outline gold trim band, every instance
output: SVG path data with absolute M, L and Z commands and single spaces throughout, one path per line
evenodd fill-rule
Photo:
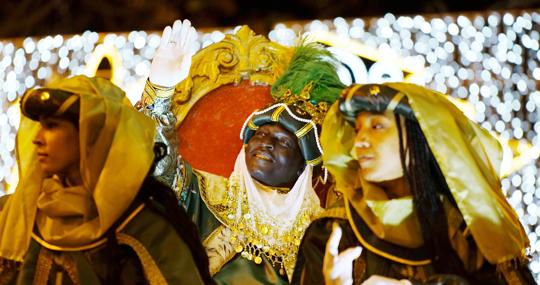
M 124 244 L 132 248 L 138 256 L 144 271 L 146 279 L 150 285 L 166 285 L 168 284 L 164 276 L 156 262 L 148 251 L 142 243 L 130 235 L 119 233 L 115 236 L 120 244 Z
M 107 242 L 107 238 L 103 238 L 91 243 L 86 245 L 73 247 L 63 246 L 59 246 L 51 244 L 47 242 L 37 235 L 32 232 L 31 237 L 37 242 L 45 248 L 55 251 L 65 251 L 69 252 L 89 250 L 101 246 Z M 118 233 L 139 213 L 140 213 L 145 206 L 144 203 L 140 205 L 133 211 L 130 214 L 115 231 Z
M 128 217 L 116 228 L 115 232 L 119 232 L 124 229 L 131 220 L 138 214 L 142 211 L 145 206 L 145 204 L 143 203 L 140 205 L 128 215 Z
M 383 257 L 402 264 L 416 266 L 424 266 L 430 264 L 432 260 L 426 259 L 428 260 L 413 261 L 406 259 L 400 258 L 380 250 L 376 248 L 363 239 L 363 238 L 355 224 L 352 217 L 348 199 L 344 198 L 346 213 L 350 224 L 352 229 L 362 246 L 375 253 Z
M 251 119 L 248 123 L 248 127 L 251 129 L 256 131 L 257 129 L 258 131 L 259 126 L 255 125 Z
M 354 94 L 361 86 L 361 85 L 357 84 L 359 85 L 355 85 L 348 90 L 350 91 L 348 91 L 345 99 L 347 100 L 345 101 L 349 101 Z
M 78 96 L 74 94 L 69 97 L 64 101 L 53 115 L 54 116 L 59 116 L 63 114 L 72 104 L 74 104 L 79 97 L 80 96 Z
M 144 92 L 147 95 L 153 100 L 156 98 L 171 98 L 174 94 L 175 90 L 175 86 L 171 87 L 167 87 L 161 86 L 154 84 L 149 80 L 147 80 L 145 85 Z
M 278 122 L 280 114 L 282 113 L 285 108 L 284 106 L 280 106 L 272 113 L 271 120 L 275 122 Z
M 320 156 L 316 158 L 311 160 L 307 160 L 306 163 L 314 166 L 320 164 L 322 161 L 322 156 Z
M 315 217 L 314 220 L 317 219 L 329 218 L 342 219 L 347 220 L 347 216 L 345 208 L 341 207 L 337 207 L 335 208 L 331 208 L 326 210 L 320 214 Z
M 401 92 L 400 92 L 395 95 L 394 96 L 389 103 L 387 107 L 387 110 L 391 111 L 395 111 L 394 110 L 405 95 Z
M 32 232 L 31 237 L 42 246 L 50 250 L 57 251 L 68 251 L 66 252 L 82 251 L 89 250 L 100 246 L 106 243 L 107 242 L 107 238 L 103 238 L 101 239 L 86 245 L 74 247 L 59 246 L 53 245 L 47 242 Z
M 352 112 L 351 103 L 350 101 L 354 94 L 361 86 L 362 85 L 355 85 L 349 89 L 345 97 L 344 105 L 345 109 L 349 112 Z
M 313 129 L 313 125 L 309 123 L 306 123 L 302 128 L 295 132 L 295 136 L 296 135 L 298 139 L 300 139 L 304 136 L 311 130 Z

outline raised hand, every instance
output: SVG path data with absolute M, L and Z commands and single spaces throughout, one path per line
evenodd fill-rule
M 323 264 L 323 273 L 326 285 L 348 285 L 353 284 L 353 261 L 360 256 L 362 249 L 361 247 L 350 248 L 340 253 L 337 251 L 342 234 L 342 229 L 335 223 L 334 223 L 331 235 L 327 243 Z
M 153 58 L 150 70 L 149 80 L 154 84 L 165 87 L 173 87 L 188 76 L 193 56 L 198 48 L 197 37 L 197 33 L 194 27 L 192 27 L 190 21 L 186 19 L 185 21 L 176 20 L 172 27 L 167 26 L 163 31 L 160 44 Z

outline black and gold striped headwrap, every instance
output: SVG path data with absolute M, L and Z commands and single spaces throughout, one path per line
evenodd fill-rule
M 246 121 L 241 131 L 241 139 L 246 144 L 260 126 L 271 123 L 278 123 L 297 136 L 301 152 L 307 163 L 314 166 L 321 165 L 323 152 L 319 141 L 320 127 L 330 105 L 339 98 L 339 94 L 345 86 L 340 81 L 336 71 L 337 62 L 330 52 L 314 42 L 309 44 L 302 44 L 296 48 L 288 68 L 273 85 L 271 93 L 273 98 L 278 102 L 263 110 L 254 112 Z
M 240 137 L 246 145 L 260 126 L 267 124 L 275 123 L 279 124 L 292 133 L 296 135 L 303 156 L 307 164 L 316 166 L 322 163 L 322 149 L 319 140 L 319 133 L 318 126 L 309 117 L 300 115 L 298 111 L 292 106 L 287 105 L 283 103 L 277 103 L 263 110 L 254 112 L 245 122 L 241 130 Z

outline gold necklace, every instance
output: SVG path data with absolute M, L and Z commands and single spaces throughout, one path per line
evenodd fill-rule
M 227 195 L 227 209 L 226 218 L 233 234 L 231 241 L 236 252 L 244 258 L 259 264 L 262 262 L 262 257 L 265 256 L 272 264 L 275 268 L 279 268 L 280 275 L 291 275 L 294 267 L 299 246 L 305 230 L 310 225 L 311 217 L 317 214 L 311 208 L 309 203 L 303 203 L 300 211 L 293 221 L 291 226 L 284 228 L 284 221 L 280 221 L 272 219 L 262 211 L 257 211 L 251 212 L 249 208 L 246 189 L 240 189 L 239 178 L 235 175 L 229 179 L 229 190 L 231 195 Z M 240 199 L 239 210 L 238 207 L 238 199 Z M 264 186 L 270 189 L 275 189 L 275 188 Z

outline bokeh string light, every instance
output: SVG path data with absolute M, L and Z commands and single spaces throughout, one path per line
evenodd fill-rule
M 538 119 L 540 107 L 540 93 L 538 89 L 540 78 L 540 14 L 536 11 L 518 12 L 488 12 L 481 14 L 426 16 L 396 16 L 388 13 L 382 18 L 317 20 L 304 24 L 298 23 L 278 24 L 268 35 L 271 40 L 287 45 L 293 45 L 301 32 L 333 32 L 341 39 L 357 41 L 381 53 L 398 56 L 417 64 L 425 66 L 425 71 L 418 82 L 436 90 L 470 102 L 474 110 L 473 118 L 485 128 L 497 134 L 504 140 L 515 140 L 528 141 L 536 148 L 540 148 L 540 123 Z M 135 101 L 140 95 L 149 71 L 150 61 L 159 43 L 159 33 L 136 31 L 125 34 L 104 34 L 88 31 L 80 35 L 66 36 L 61 35 L 0 41 L 0 161 L 0 194 L 12 191 L 17 182 L 16 164 L 14 152 L 16 131 L 18 127 L 20 113 L 16 102 L 26 89 L 42 85 L 56 78 L 88 73 L 85 68 L 99 49 L 113 48 L 117 53 L 116 58 L 123 63 L 115 67 L 116 83 L 126 90 L 131 100 Z M 510 203 L 517 213 L 529 236 L 533 258 L 531 268 L 537 279 L 540 275 L 540 163 L 536 156 L 534 161 L 503 179 L 502 185 Z M 199 43 L 202 48 L 219 41 L 225 36 L 220 30 L 200 34 Z
M 15 139 L 20 117 L 20 110 L 17 102 L 27 89 L 45 85 L 46 83 L 59 78 L 81 74 L 94 75 L 102 59 L 106 57 L 113 62 L 112 75 L 112 80 L 125 90 L 130 100 L 134 103 L 139 99 L 149 72 L 151 60 L 160 42 L 160 33 L 156 32 L 134 31 L 124 34 L 99 34 L 95 32 L 87 31 L 79 35 L 65 36 L 61 35 L 9 40 L 0 40 L 0 107 L 1 111 L 0 116 L 0 196 L 14 191 L 18 178 L 15 155 Z M 224 39 L 224 34 L 221 30 L 199 34 L 198 45 L 204 47 Z M 230 33 L 235 33 L 237 28 L 225 32 Z
M 395 53 L 404 58 L 420 59 L 421 63 L 425 65 L 425 72 L 421 83 L 433 89 L 467 101 L 473 106 L 474 112 L 473 119 L 489 130 L 500 136 L 503 141 L 511 140 L 531 143 L 536 149 L 540 148 L 540 123 L 538 119 L 540 107 L 540 93 L 538 89 L 540 80 L 540 14 L 536 11 L 514 12 L 493 12 L 481 14 L 455 15 L 427 17 L 421 16 L 396 16 L 388 13 L 382 18 L 346 20 L 338 17 L 332 21 L 313 21 L 303 25 L 297 24 L 279 24 L 268 34 L 272 40 L 289 45 L 296 41 L 295 35 L 307 32 L 333 32 L 345 40 L 356 40 L 382 53 Z M 530 267 L 537 280 L 540 280 L 540 163 L 536 152 L 528 164 L 519 170 L 502 179 L 502 187 L 511 205 L 516 211 L 528 235 L 531 245 L 530 253 L 533 257 Z

